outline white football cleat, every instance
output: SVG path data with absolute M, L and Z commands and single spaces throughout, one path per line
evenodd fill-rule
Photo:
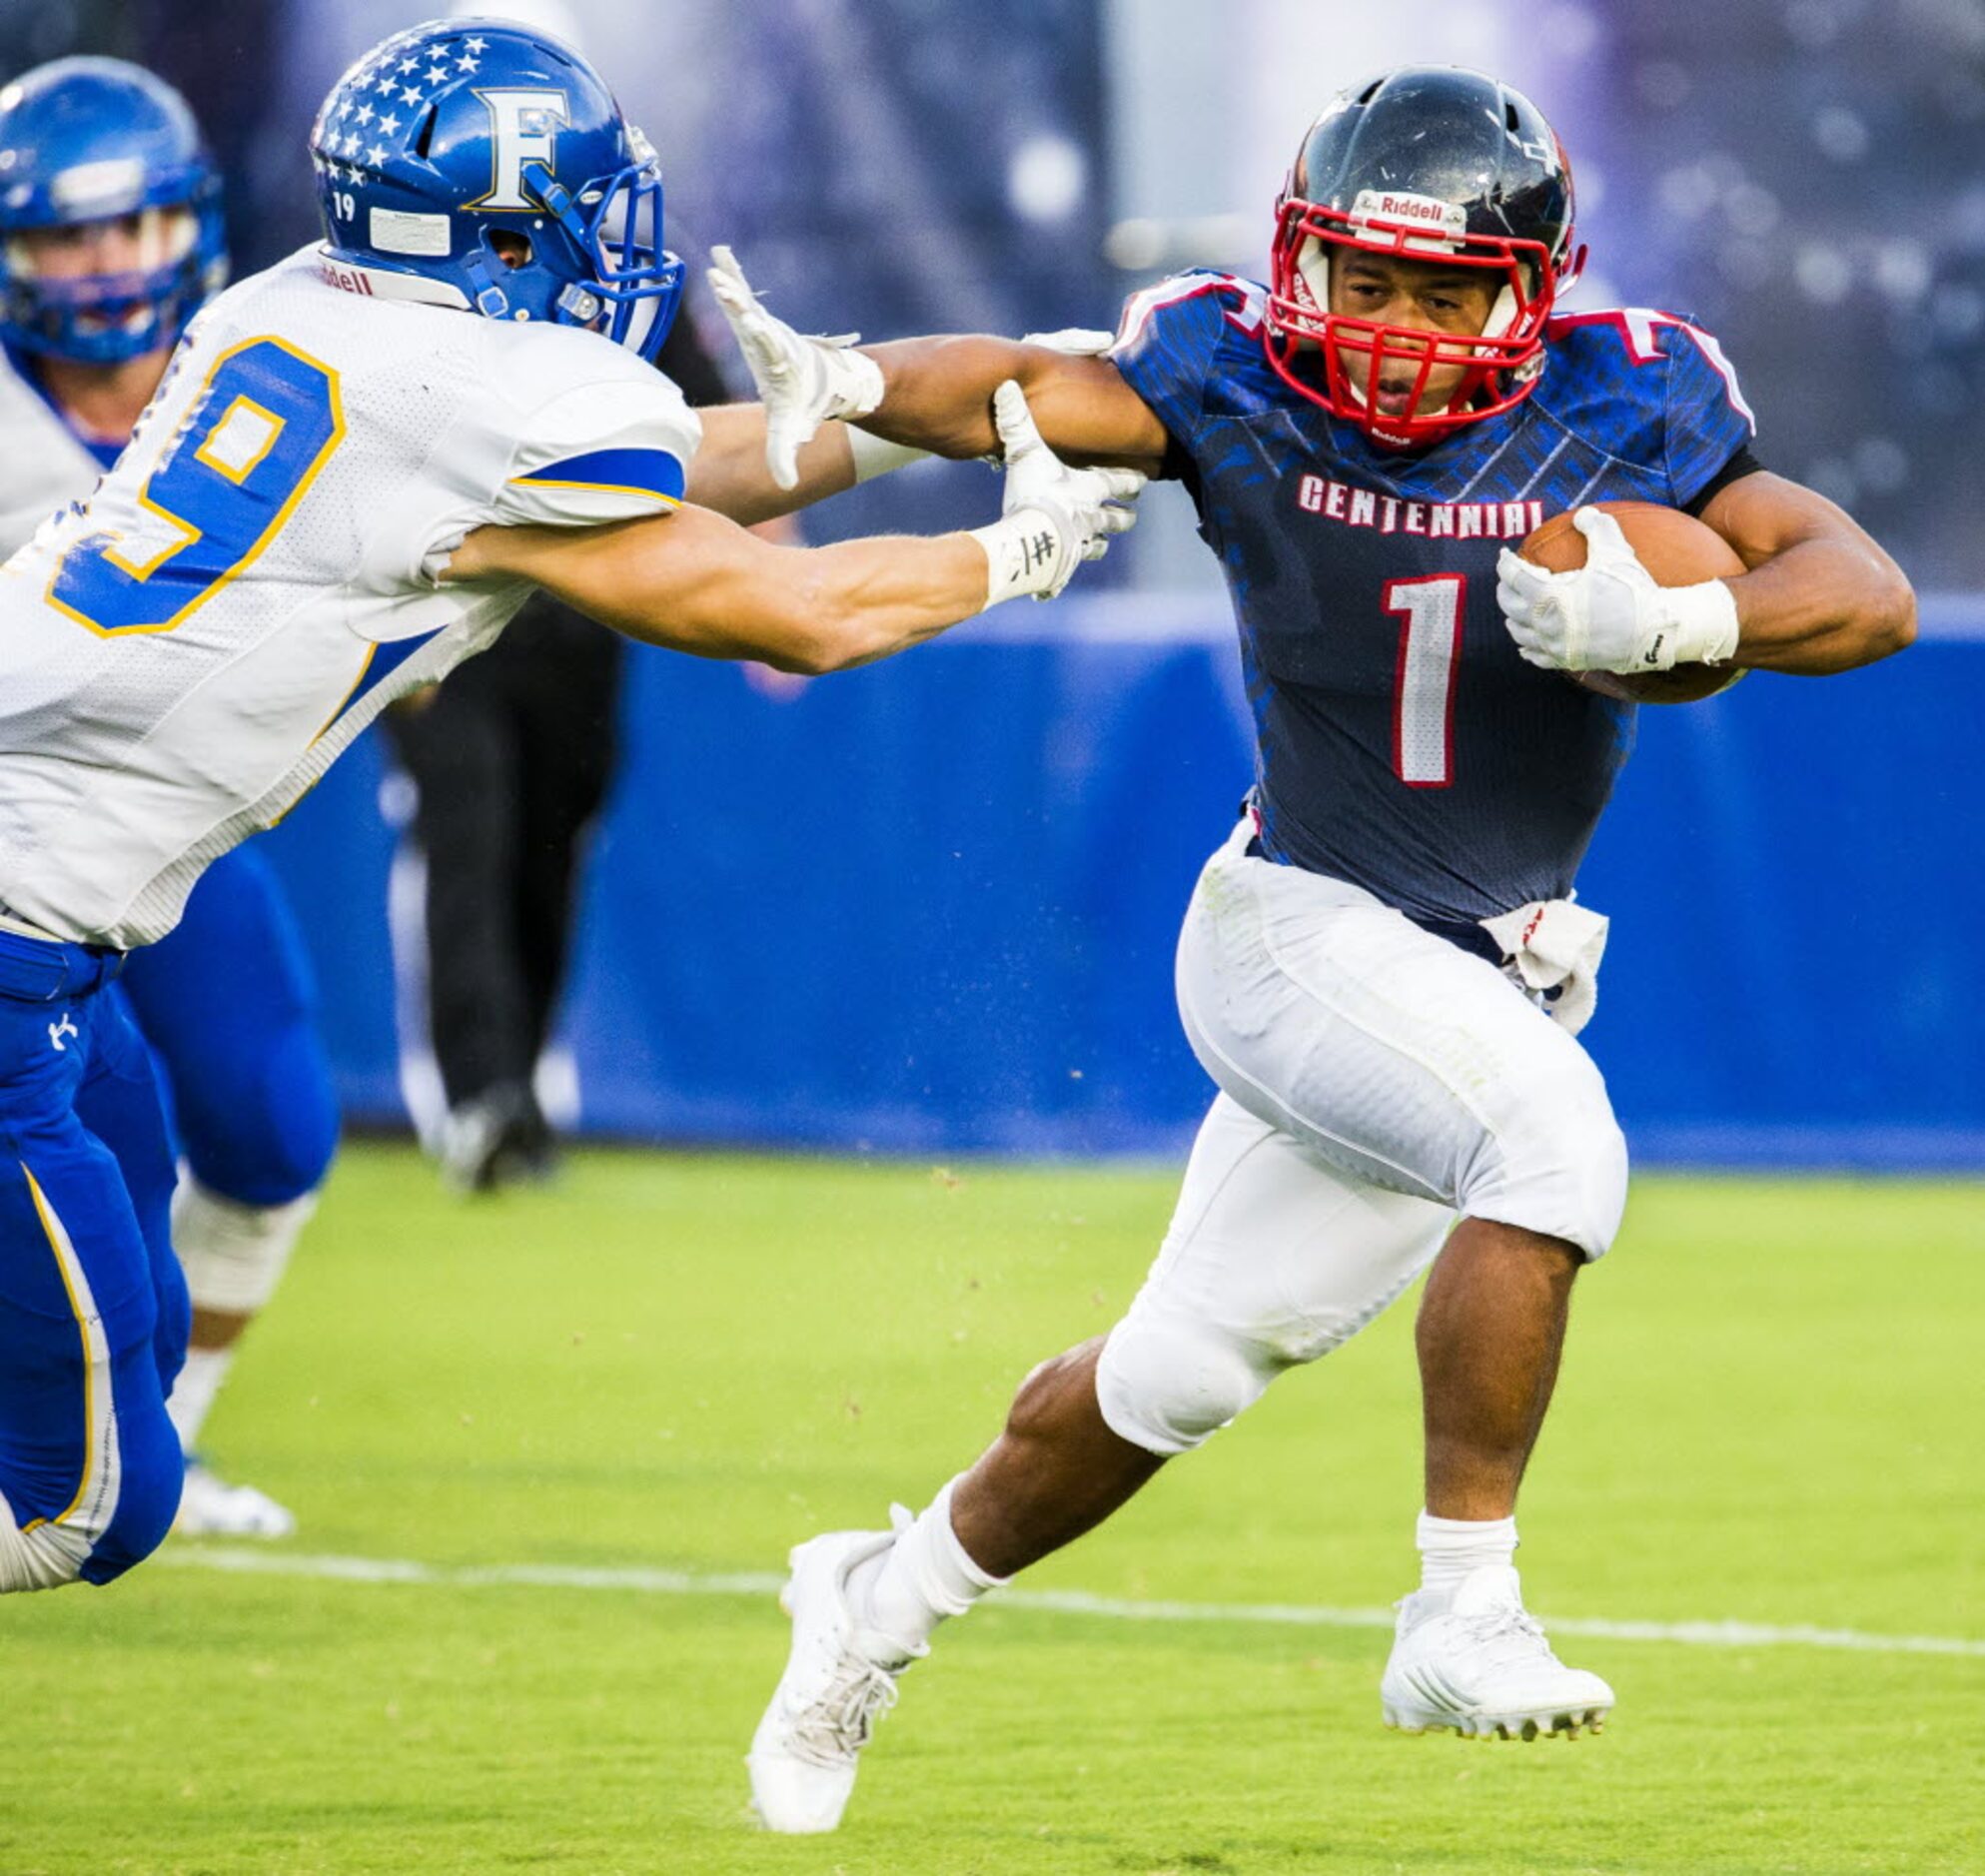
M 245 1537 L 279 1539 L 294 1535 L 297 1520 L 289 1509 L 252 1485 L 228 1483 L 197 1458 L 187 1460 L 182 1495 L 172 1530 L 181 1535 Z
M 1385 1724 L 1413 1734 L 1446 1729 L 1464 1736 L 1531 1739 L 1544 1735 L 1599 1731 L 1614 1700 L 1611 1688 L 1594 1673 L 1565 1667 L 1554 1655 L 1539 1624 L 1522 1608 L 1518 1572 L 1509 1565 L 1490 1565 L 1476 1569 L 1462 1579 L 1445 1605 L 1422 1590 L 1400 1601 L 1397 1637 L 1380 1688 Z
M 858 1623 L 846 1597 L 848 1575 L 892 1545 L 897 1533 L 893 1531 L 833 1531 L 796 1546 L 789 1555 L 791 1574 L 779 1600 L 792 1620 L 792 1644 L 785 1669 L 755 1733 L 747 1758 L 754 1808 L 766 1829 L 791 1835 L 835 1830 L 854 1787 L 859 1752 L 868 1742 L 876 1722 L 896 1702 L 898 1676 L 927 1646 L 906 1654 L 899 1642 Z

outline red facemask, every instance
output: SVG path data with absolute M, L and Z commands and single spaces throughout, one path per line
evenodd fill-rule
M 1570 285 L 1584 256 L 1581 248 L 1561 267 L 1540 242 L 1475 235 L 1436 221 L 1427 198 L 1402 197 L 1399 219 L 1370 213 L 1354 216 L 1290 194 L 1279 205 L 1265 341 L 1274 370 L 1295 390 L 1389 449 L 1417 449 L 1513 408 L 1530 394 L 1542 369 L 1544 328 L 1558 292 Z M 1320 294 L 1328 271 L 1314 264 L 1340 250 L 1485 272 L 1495 292 L 1486 330 L 1479 336 L 1426 332 L 1333 314 Z M 1366 385 L 1402 368 L 1414 374 L 1407 410 L 1388 415 L 1359 392 L 1347 368 L 1347 354 L 1367 359 Z M 1434 373 L 1460 366 L 1465 374 L 1445 408 L 1424 412 L 1418 408 Z M 1405 219 L 1421 207 L 1430 212 L 1424 219 Z

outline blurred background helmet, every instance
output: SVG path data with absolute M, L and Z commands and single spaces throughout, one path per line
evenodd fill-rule
M 224 284 L 227 268 L 218 174 L 188 105 L 173 88 L 138 66 L 108 58 L 74 56 L 36 67 L 0 90 L 0 330 L 12 346 L 86 363 L 116 363 L 173 343 L 204 301 Z

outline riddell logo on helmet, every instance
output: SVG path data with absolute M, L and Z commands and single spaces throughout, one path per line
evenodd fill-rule
M 1373 190 L 1359 191 L 1351 212 L 1354 220 L 1405 223 L 1439 230 L 1445 235 L 1458 235 L 1466 232 L 1467 214 L 1458 204 L 1420 194 Z
M 374 289 L 364 274 L 335 260 L 321 252 L 318 257 L 318 268 L 320 276 L 327 284 L 343 291 L 374 298 Z

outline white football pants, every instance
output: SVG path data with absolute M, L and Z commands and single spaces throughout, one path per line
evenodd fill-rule
M 1096 1376 L 1101 1412 L 1119 1436 L 1160 1454 L 1188 1450 L 1252 1403 L 1282 1369 L 1317 1359 L 1375 1319 L 1435 1256 L 1457 1215 L 1496 1220 L 1560 1239 L 1594 1259 L 1608 1249 L 1623 1210 L 1627 1156 L 1598 1072 L 1581 1047 L 1492 965 L 1420 928 L 1358 887 L 1245 854 L 1253 825 L 1245 820 L 1203 870 L 1181 937 L 1176 978 L 1182 1019 L 1197 1056 L 1222 1089 L 1199 1133 L 1169 1235 L 1138 1297 L 1108 1340 Z

